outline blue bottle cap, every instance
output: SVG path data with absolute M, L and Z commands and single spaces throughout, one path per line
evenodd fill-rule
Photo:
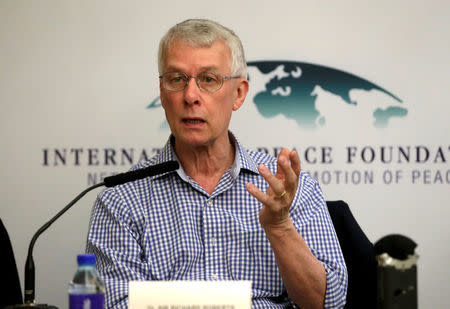
M 95 265 L 96 257 L 94 254 L 79 254 L 77 257 L 78 265 L 81 266 L 91 265 Z

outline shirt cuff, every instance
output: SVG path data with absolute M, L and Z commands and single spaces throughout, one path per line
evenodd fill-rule
M 346 302 L 347 282 L 347 273 L 345 269 L 337 268 L 339 269 L 331 269 L 328 265 L 324 265 L 326 272 L 326 292 L 324 304 L 324 309 L 330 309 L 343 308 Z

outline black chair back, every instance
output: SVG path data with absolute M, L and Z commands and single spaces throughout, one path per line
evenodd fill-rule
M 376 272 L 377 266 L 375 255 L 374 247 L 365 234 L 357 222 L 350 210 L 349 206 L 344 201 L 327 201 L 327 206 L 341 247 L 346 264 L 348 273 L 348 279 L 347 302 L 344 309 L 376 308 L 377 286 L 377 276 Z

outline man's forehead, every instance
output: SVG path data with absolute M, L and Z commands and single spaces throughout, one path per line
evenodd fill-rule
M 230 65 L 231 55 L 229 47 L 221 40 L 217 40 L 210 46 L 197 46 L 186 41 L 178 39 L 171 42 L 166 52 L 165 63 L 165 70 L 176 70 L 183 69 L 182 67 L 186 63 L 193 63 L 197 60 L 196 66 L 198 70 L 205 71 L 223 69 L 223 64 Z

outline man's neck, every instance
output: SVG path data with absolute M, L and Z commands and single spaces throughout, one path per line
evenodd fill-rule
M 185 173 L 195 181 L 210 194 L 213 192 L 220 179 L 223 175 L 233 164 L 235 157 L 235 147 L 233 142 L 228 139 L 226 142 L 218 143 L 211 145 L 198 147 L 194 147 L 185 145 L 181 145 L 175 141 L 174 146 L 175 151 Z

